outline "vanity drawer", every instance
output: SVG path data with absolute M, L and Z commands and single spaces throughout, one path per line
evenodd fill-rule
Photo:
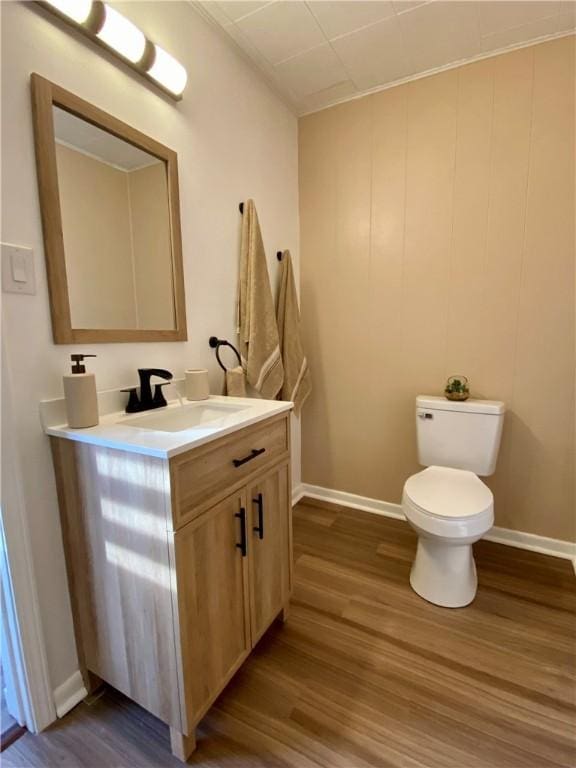
M 260 423 L 219 439 L 214 442 L 178 456 L 171 460 L 170 467 L 172 489 L 174 529 L 178 528 L 202 512 L 220 496 L 224 496 L 233 487 L 264 467 L 286 455 L 289 449 L 288 418 L 283 416 Z

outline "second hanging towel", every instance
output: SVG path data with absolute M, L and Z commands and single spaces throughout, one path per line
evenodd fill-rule
M 290 252 L 285 250 L 282 257 L 283 267 L 278 303 L 277 318 L 281 350 L 284 367 L 284 380 L 281 395 L 281 400 L 290 400 L 294 402 L 296 415 L 300 413 L 302 406 L 312 390 L 311 378 L 301 333 L 298 300 Z
M 281 357 L 277 324 L 265 253 L 255 206 L 253 200 L 247 200 L 243 210 L 238 310 L 240 351 L 247 381 L 263 398 L 274 399 L 280 390 L 284 379 L 284 371 Z

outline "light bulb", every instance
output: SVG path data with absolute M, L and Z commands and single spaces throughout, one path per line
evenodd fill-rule
M 177 96 L 181 94 L 186 86 L 187 78 L 187 74 L 186 70 L 178 61 L 159 46 L 154 45 L 155 55 L 152 66 L 148 70 L 148 75 L 172 93 Z
M 86 22 L 92 10 L 92 0 L 47 0 L 48 4 L 67 17 L 79 24 Z
M 97 34 L 99 39 L 129 61 L 136 64 L 143 56 L 146 45 L 146 39 L 143 33 L 130 21 L 117 11 L 105 4 L 105 18 L 103 26 Z

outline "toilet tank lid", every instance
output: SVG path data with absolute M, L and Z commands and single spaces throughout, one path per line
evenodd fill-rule
M 449 401 L 445 397 L 420 395 L 416 399 L 416 407 L 431 410 L 454 411 L 459 412 L 484 414 L 493 415 L 502 415 L 505 411 L 505 404 L 500 401 L 475 399 L 469 399 L 465 401 Z

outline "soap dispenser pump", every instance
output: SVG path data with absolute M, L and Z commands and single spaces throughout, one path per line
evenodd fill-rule
M 63 383 L 68 426 L 75 429 L 92 427 L 99 423 L 98 405 L 95 378 L 94 373 L 86 373 L 86 368 L 83 362 L 86 357 L 96 357 L 96 355 L 84 354 L 71 354 L 72 373 L 63 376 Z

